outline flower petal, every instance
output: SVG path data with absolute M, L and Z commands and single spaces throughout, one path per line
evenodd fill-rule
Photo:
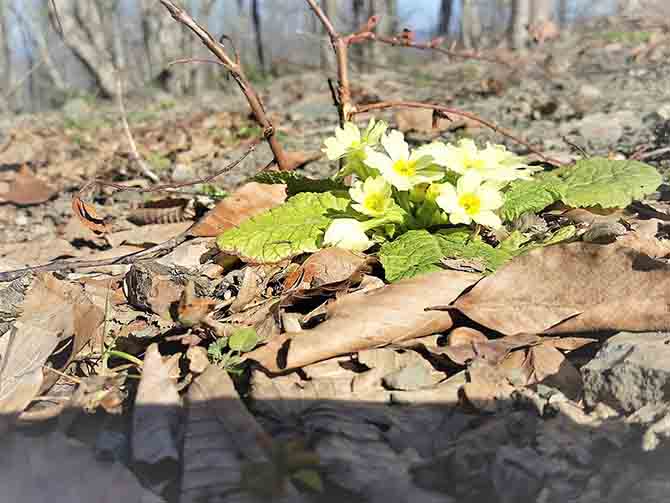
M 323 241 L 324 245 L 330 245 L 352 250 L 357 251 L 363 251 L 374 244 L 366 235 L 360 222 L 354 219 L 345 219 L 337 219 L 332 222 L 325 233 Z
M 479 187 L 477 194 L 480 197 L 482 210 L 494 210 L 500 208 L 504 202 L 502 195 L 492 183 L 488 182 Z
M 402 160 L 409 160 L 409 145 L 405 142 L 403 133 L 393 129 L 391 132 L 382 136 L 381 141 L 382 145 L 393 161 Z
M 356 181 L 353 186 L 349 190 L 349 194 L 351 199 L 359 203 L 363 203 L 365 197 L 364 190 L 364 184 L 360 181 Z
M 450 213 L 458 208 L 458 198 L 456 189 L 451 183 L 438 184 L 437 187 L 433 185 L 430 190 L 439 190 L 439 195 L 435 199 L 436 204 L 441 208 L 448 213 Z
M 494 229 L 498 228 L 502 226 L 502 222 L 500 218 L 496 214 L 489 210 L 484 210 L 473 216 L 473 218 L 476 222 L 480 224 Z
M 458 194 L 475 193 L 481 184 L 482 182 L 482 177 L 477 171 L 470 169 L 465 172 L 457 181 L 457 190 Z
M 371 168 L 376 169 L 382 174 L 388 171 L 392 171 L 393 162 L 391 158 L 384 154 L 375 151 L 369 148 L 365 148 L 366 157 L 363 163 Z

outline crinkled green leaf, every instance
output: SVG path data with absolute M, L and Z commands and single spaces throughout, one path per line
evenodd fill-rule
M 494 271 L 508 260 L 513 257 L 513 253 L 506 249 L 502 248 L 495 248 L 481 240 L 479 236 L 472 236 L 471 232 L 458 229 L 458 230 L 441 231 L 438 235 L 443 257 L 448 258 L 475 260 L 482 262 L 488 271 Z
M 541 178 L 530 180 L 519 180 L 512 183 L 506 192 L 504 198 L 504 203 L 499 212 L 500 217 L 505 221 L 512 221 L 517 219 L 523 214 L 528 212 L 537 213 L 553 203 L 561 199 L 563 185 L 559 178 L 551 176 L 545 176 Z
M 259 183 L 270 184 L 286 184 L 288 197 L 301 193 L 307 192 L 318 193 L 333 191 L 343 191 L 348 189 L 345 185 L 332 179 L 314 179 L 306 177 L 294 171 L 264 171 L 256 175 L 253 180 Z
M 662 182 L 662 177 L 654 167 L 638 161 L 622 160 L 609 160 L 605 158 L 595 157 L 577 162 L 574 167 L 565 169 L 560 174 L 564 186 L 563 203 L 573 207 L 584 207 L 599 206 L 605 208 L 618 207 L 622 208 L 627 206 L 634 200 L 639 199 L 656 190 Z
M 322 493 L 324 489 L 323 481 L 319 472 L 313 469 L 300 469 L 292 474 L 292 478 L 299 481 L 314 492 Z
M 392 282 L 426 273 L 440 270 L 439 263 L 443 255 L 438 238 L 425 230 L 415 230 L 407 232 L 394 241 L 385 243 L 379 251 L 379 258 L 385 271 L 385 276 L 387 280 Z
M 258 343 L 259 339 L 256 330 L 251 327 L 244 327 L 236 330 L 230 337 L 228 343 L 231 350 L 242 352 L 250 352 Z
M 334 217 L 345 209 L 351 200 L 345 194 L 325 192 L 320 194 L 312 193 L 304 193 L 296 195 L 280 206 L 244 221 L 237 228 L 229 229 L 217 237 L 217 246 L 224 252 L 240 256 L 249 261 L 270 263 L 279 261 L 306 252 L 314 252 L 319 249 L 324 232 Z

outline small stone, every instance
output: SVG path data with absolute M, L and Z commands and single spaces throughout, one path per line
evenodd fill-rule
M 660 118 L 664 120 L 670 120 L 670 103 L 667 103 L 662 105 L 658 107 L 657 113 Z
M 593 360 L 582 368 L 584 387 L 584 399 L 587 406 L 594 407 L 599 401 L 619 411 L 630 413 L 636 411 L 649 404 L 662 404 L 670 401 L 670 343 L 670 332 L 655 332 L 639 333 L 621 332 L 607 340 Z
M 587 141 L 592 144 L 610 146 L 617 142 L 623 134 L 623 126 L 617 121 L 615 117 L 609 114 L 597 113 L 586 117 L 580 122 L 578 130 L 580 135 Z

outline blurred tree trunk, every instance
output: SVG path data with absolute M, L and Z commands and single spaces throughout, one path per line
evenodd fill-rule
M 528 36 L 528 26 L 530 19 L 530 0 L 512 0 L 511 11 L 511 18 L 508 33 L 508 38 L 510 47 L 517 50 L 525 50 L 527 46 Z
M 0 74 L 0 101 L 0 111 L 9 111 L 9 98 L 5 94 L 10 90 L 13 78 L 13 70 L 11 58 L 12 49 L 10 41 L 8 11 L 5 0 L 0 0 L 0 68 L 4 69 Z
M 109 22 L 116 8 L 117 0 L 98 0 L 94 2 L 87 0 L 55 0 L 56 6 L 62 26 L 65 43 L 80 60 L 89 71 L 95 80 L 101 94 L 107 97 L 115 96 L 117 92 L 114 46 L 113 41 L 109 39 Z M 53 25 L 57 25 L 54 12 L 50 12 L 50 18 Z
M 398 8 L 397 0 L 386 0 L 386 13 L 388 18 L 388 22 L 387 26 L 390 34 L 396 34 L 400 31 L 399 27 Z
M 218 70 L 214 66 L 207 64 L 193 64 L 191 70 L 192 94 L 197 95 L 208 87 L 213 75 L 214 70 Z M 201 0 L 200 4 L 199 15 L 201 18 L 201 23 L 209 28 L 209 26 L 217 0 Z M 206 54 L 205 50 L 197 39 L 192 36 L 191 38 L 195 43 L 194 56 L 199 52 Z
M 466 49 L 470 49 L 476 46 L 481 36 L 482 30 L 481 25 L 481 21 L 479 16 L 478 7 L 474 0 L 462 0 L 461 17 L 461 42 Z
M 265 56 L 262 34 L 262 24 L 259 0 L 252 0 L 252 19 L 255 37 L 255 43 L 260 72 L 264 76 L 268 69 Z
M 369 0 L 368 18 L 374 15 L 382 16 L 375 30 L 377 34 L 386 36 L 396 34 L 392 32 L 393 20 L 393 10 L 395 10 L 394 3 L 387 0 Z M 369 71 L 374 71 L 374 64 L 386 64 L 386 55 L 383 45 L 378 43 L 366 43 L 366 52 L 365 58 L 370 64 L 366 69 Z
M 531 8 L 530 17 L 530 25 L 537 25 L 551 19 L 553 11 L 553 0 L 532 0 L 530 3 Z
M 185 94 L 191 87 L 191 73 L 187 64 L 168 67 L 169 62 L 176 59 L 193 56 L 185 48 L 191 48 L 189 34 L 181 25 L 173 20 L 161 3 L 156 0 L 140 0 L 140 5 L 142 20 L 143 39 L 149 67 L 150 80 L 156 83 L 165 90 L 175 95 Z
M 437 30 L 437 35 L 446 35 L 449 33 L 449 29 L 453 12 L 453 0 L 441 0 Z
M 568 23 L 568 0 L 559 0 L 558 13 L 558 17 L 559 23 L 562 28 L 566 27 Z

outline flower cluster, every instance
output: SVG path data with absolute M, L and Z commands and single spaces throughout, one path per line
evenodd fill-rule
M 388 131 L 386 123 L 372 119 L 363 133 L 352 122 L 336 129 L 335 136 L 327 139 L 323 150 L 330 160 L 341 160 L 343 167 L 339 176 L 354 175 L 356 179 L 348 192 L 352 201 L 350 213 L 334 220 L 325 233 L 324 244 L 362 251 L 372 246 L 374 242 L 391 238 L 406 229 L 418 229 L 447 224 L 477 224 L 495 229 L 503 225 L 496 212 L 503 204 L 505 187 L 513 180 L 531 178 L 535 169 L 527 165 L 523 159 L 500 145 L 488 144 L 481 149 L 471 139 L 463 139 L 454 145 L 436 141 L 412 150 L 400 131 Z

